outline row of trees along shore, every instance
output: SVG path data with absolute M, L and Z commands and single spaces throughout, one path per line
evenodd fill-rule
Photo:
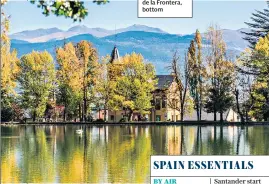
M 18 59 L 16 51 L 10 49 L 10 40 L 8 36 L 9 26 L 9 19 L 2 13 L 1 30 L 1 121 L 22 120 L 26 110 L 36 122 L 41 117 L 48 116 L 56 121 L 59 114 L 56 107 L 63 106 L 64 112 L 63 121 L 78 119 L 80 121 L 87 121 L 90 111 L 94 108 L 116 111 L 124 109 L 129 121 L 133 112 L 137 111 L 143 114 L 149 113 L 152 106 L 151 101 L 153 97 L 152 92 L 156 87 L 157 82 L 154 65 L 144 62 L 142 55 L 134 53 L 121 57 L 121 63 L 111 65 L 109 56 L 99 59 L 97 51 L 91 43 L 84 41 L 77 43 L 65 43 L 62 47 L 56 48 L 55 53 L 56 62 L 47 51 L 40 52 L 34 51 Z M 179 98 L 179 106 L 172 102 L 168 102 L 169 106 L 180 111 L 182 120 L 193 108 L 197 113 L 197 120 L 201 120 L 202 111 L 214 113 L 214 120 L 220 113 L 220 120 L 223 121 L 223 113 L 232 107 L 240 116 L 242 122 L 252 120 L 267 121 L 269 117 L 269 43 L 268 26 L 269 9 L 264 9 L 253 14 L 253 23 L 247 23 L 252 29 L 252 33 L 246 33 L 246 38 L 250 43 L 250 48 L 241 53 L 236 59 L 228 52 L 219 27 L 215 26 L 210 26 L 205 34 L 201 35 L 197 30 L 185 55 L 180 57 L 175 52 L 169 68 L 174 75 L 177 86 Z
M 226 45 L 223 39 L 221 29 L 214 25 L 209 27 L 203 38 L 197 29 L 194 38 L 191 42 L 186 54 L 184 60 L 180 60 L 179 56 L 175 52 L 170 69 L 175 75 L 176 80 L 179 92 L 180 102 L 179 106 L 175 107 L 173 103 L 168 103 L 170 106 L 175 108 L 181 112 L 181 120 L 184 120 L 184 115 L 190 112 L 190 105 L 194 108 L 197 113 L 197 120 L 201 121 L 201 115 L 203 111 L 214 114 L 214 120 L 217 121 L 217 114 L 220 114 L 220 121 L 224 120 L 223 116 L 224 112 L 231 108 L 235 110 L 239 114 L 241 122 L 252 121 L 250 120 L 261 121 L 269 121 L 269 34 L 258 38 L 256 44 L 253 44 L 234 59 L 233 54 L 227 52 Z
M 142 114 L 148 113 L 151 108 L 152 93 L 157 83 L 154 65 L 145 62 L 141 54 L 132 53 L 121 58 L 119 62 L 115 61 L 115 64 L 111 64 L 109 56 L 101 58 L 99 62 L 97 51 L 89 41 L 81 41 L 76 44 L 69 42 L 56 49 L 55 54 L 56 62 L 53 58 L 47 51 L 40 52 L 34 51 L 28 54 L 23 55 L 20 59 L 17 58 L 16 51 L 10 51 L 10 41 L 7 35 L 9 24 L 7 18 L 2 25 L 5 29 L 1 35 L 4 41 L 1 47 L 2 71 L 1 85 L 2 105 L 2 120 L 24 119 L 25 111 L 27 111 L 35 122 L 40 118 L 47 117 L 57 121 L 58 114 L 59 112 L 56 107 L 63 107 L 63 121 L 68 121 L 78 119 L 78 121 L 88 121 L 90 112 L 94 109 L 107 109 L 115 111 L 125 109 L 129 120 L 130 120 L 133 111 L 138 111 Z

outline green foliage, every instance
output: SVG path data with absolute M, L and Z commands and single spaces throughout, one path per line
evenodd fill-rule
M 120 59 L 122 63 L 121 66 L 121 75 L 116 76 L 116 93 L 114 97 L 114 100 L 119 102 L 120 107 L 128 111 L 128 115 L 129 121 L 131 116 L 134 111 L 138 111 L 139 113 L 144 114 L 149 113 L 149 109 L 151 108 L 151 104 L 152 96 L 151 92 L 154 91 L 156 84 L 155 74 L 155 70 L 152 64 L 144 63 L 142 55 L 133 53 L 131 55 L 127 55 Z
M 9 30 L 9 19 L 5 16 L 4 12 L 2 12 L 1 17 L 1 91 L 5 91 L 4 92 L 7 96 L 15 94 L 16 80 L 16 76 L 18 75 L 19 71 L 19 66 L 18 68 L 19 61 L 16 50 L 11 50 L 10 46 L 11 46 L 10 40 L 8 36 Z
M 72 21 L 82 21 L 88 14 L 88 10 L 85 8 L 84 3 L 85 2 L 79 1 L 62 1 L 58 0 L 54 1 L 43 1 L 31 0 L 29 1 L 33 4 L 37 3 L 37 7 L 42 9 L 45 16 L 50 16 L 48 15 L 53 14 L 57 16 L 63 16 L 66 18 L 70 18 L 74 20 Z M 98 5 L 105 4 L 109 2 L 108 0 L 94 0 L 93 2 L 97 4 Z
M 192 40 L 188 49 L 188 64 L 190 72 L 189 73 L 189 77 L 188 81 L 190 90 L 190 94 L 194 100 L 195 108 L 197 112 L 197 120 L 201 119 L 202 104 L 203 96 L 203 87 L 204 89 L 202 78 L 203 78 L 204 68 L 202 65 L 202 38 L 200 33 L 199 30 L 196 30 L 195 36 L 194 40 Z
M 249 112 L 251 116 L 258 120 L 265 120 L 265 121 L 269 119 L 269 35 L 268 35 L 263 38 L 260 38 L 256 45 L 255 44 L 255 49 L 244 53 L 240 58 L 243 63 L 242 65 L 246 68 L 245 70 L 241 70 L 242 73 L 247 73 L 247 74 L 252 76 L 253 78 L 253 84 L 252 82 L 250 97 L 251 95 L 251 104 L 252 106 L 250 112 Z
M 110 58 L 111 57 L 107 56 L 102 58 L 102 62 L 98 65 L 97 70 L 97 77 L 96 82 L 94 87 L 95 89 L 95 94 L 96 94 L 94 102 L 97 107 L 104 109 L 104 119 L 106 122 L 106 115 L 107 109 L 114 110 L 118 110 L 117 105 L 115 98 L 112 98 L 115 96 L 116 86 L 116 81 L 112 80 L 109 76 L 108 72 L 111 67 Z
M 12 98 L 10 98 L 10 97 L 4 89 L 1 89 L 1 121 L 6 122 L 11 121 L 14 117 L 14 112 L 12 108 L 11 107 L 12 102 Z
M 99 5 L 109 3 L 109 0 L 93 0 L 93 2 L 98 4 Z
M 62 48 L 58 48 L 56 52 L 56 56 L 59 66 L 58 74 L 59 88 L 58 102 L 65 106 L 64 117 L 65 120 L 66 115 L 74 115 L 81 114 L 81 110 L 77 110 L 83 99 L 82 116 L 86 119 L 88 111 L 87 109 L 90 102 L 93 102 L 95 99 L 94 87 L 96 83 L 97 79 L 96 79 L 98 71 L 98 59 L 97 52 L 90 42 L 85 41 L 81 41 L 74 46 L 72 43 L 68 43 Z
M 25 108 L 30 110 L 33 116 L 33 121 L 37 117 L 42 117 L 45 111 L 47 102 L 49 101 L 49 96 L 54 86 L 56 75 L 52 56 L 46 51 L 44 52 L 39 52 L 33 51 L 32 53 L 24 55 L 21 59 L 20 68 L 20 73 L 18 79 L 20 86 L 21 93 L 22 103 Z
M 227 61 L 219 61 L 217 67 L 216 75 L 214 79 L 216 83 L 216 85 L 209 85 L 206 98 L 206 102 L 204 108 L 208 111 L 206 112 L 212 113 L 219 112 L 222 116 L 225 111 L 232 107 L 234 98 L 232 94 L 234 78 L 233 77 L 233 65 L 231 62 Z
M 39 0 L 30 0 L 30 3 L 35 4 L 37 4 L 37 7 L 42 9 L 43 11 L 42 13 L 46 16 L 53 14 L 57 16 L 63 16 L 66 18 L 71 18 L 74 22 L 78 21 L 82 21 L 88 14 L 88 10 L 85 8 L 84 3 L 84 2 L 78 0 L 74 1 L 65 1 L 57 0 L 53 1 L 45 0 L 37 1 Z M 95 3 L 98 5 L 109 3 L 109 0 L 93 0 L 93 3 Z M 1 6 L 6 4 L 9 0 L 1 0 Z
M 13 108 L 16 93 L 14 89 L 15 89 L 16 85 L 16 78 L 19 72 L 19 66 L 18 68 L 19 60 L 17 57 L 17 53 L 15 50 L 11 50 L 10 47 L 11 44 L 8 36 L 9 30 L 9 18 L 5 16 L 5 12 L 2 12 L 1 15 L 1 69 L 1 120 L 4 121 L 9 121 L 14 120 L 15 117 L 16 119 L 16 114 Z
M 205 105 L 205 109 L 207 109 L 207 112 L 211 113 L 214 112 L 214 107 L 216 110 L 216 111 L 222 113 L 229 109 L 233 104 L 233 97 L 230 92 L 231 89 L 229 88 L 230 86 L 229 82 L 232 83 L 232 81 L 227 80 L 229 79 L 224 79 L 226 84 L 227 85 L 223 85 L 223 87 L 219 89 L 217 88 L 210 88 L 208 91 L 207 100 Z M 227 91 L 228 90 L 230 91 Z
M 210 44 L 210 51 L 207 57 L 208 62 L 207 71 L 207 78 L 209 82 L 207 84 L 207 93 L 205 105 L 206 112 L 213 112 L 215 116 L 218 111 L 221 116 L 221 120 L 223 120 L 223 113 L 231 107 L 233 103 L 233 98 L 232 94 L 234 81 L 235 77 L 234 76 L 235 72 L 234 71 L 234 67 L 233 63 L 225 58 L 226 54 L 226 48 L 225 43 L 222 38 L 222 33 L 218 27 L 213 27 L 213 26 L 209 28 L 207 34 L 207 38 Z
M 78 117 L 79 113 L 78 111 L 78 107 L 82 98 L 81 95 L 80 95 L 74 91 L 66 84 L 61 84 L 58 86 L 57 103 L 57 104 L 64 105 L 64 122 L 68 116 L 71 119 L 75 117 Z
M 37 7 L 42 9 L 44 15 L 48 16 L 51 14 L 53 14 L 57 16 L 63 16 L 66 18 L 70 18 L 74 20 L 75 21 L 79 20 L 80 21 L 85 18 L 88 14 L 88 10 L 85 8 L 84 3 L 85 2 L 77 1 L 62 1 L 58 0 L 54 1 L 41 1 L 31 0 L 29 1 L 33 4 L 37 3 Z
M 3 106 L 1 109 L 1 121 L 4 122 L 8 122 L 14 119 L 14 112 L 12 108 L 11 107 Z
M 268 34 L 269 30 L 268 23 L 269 25 L 269 8 L 268 10 L 269 5 L 269 3 L 267 0 L 267 5 L 268 7 L 264 9 L 262 11 L 256 10 L 255 13 L 252 13 L 252 17 L 251 18 L 252 22 L 251 23 L 245 22 L 245 24 L 249 26 L 251 29 L 251 31 L 249 32 L 242 32 L 246 35 L 244 39 L 248 41 L 249 42 L 251 47 L 254 48 L 259 39 L 259 38 L 264 37 Z

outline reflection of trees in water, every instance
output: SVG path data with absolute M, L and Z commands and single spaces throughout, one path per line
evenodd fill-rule
M 267 126 L 255 126 L 253 127 L 248 127 L 247 132 L 248 136 L 247 136 L 246 140 L 249 145 L 250 153 L 252 155 L 268 155 L 269 153 L 269 127 Z
M 166 143 L 166 126 L 150 126 L 150 133 L 152 144 L 153 154 L 165 155 L 167 154 Z
M 227 155 L 234 154 L 233 150 L 233 146 L 231 142 L 228 140 L 227 133 L 225 137 L 224 134 L 224 128 L 223 126 L 205 127 L 198 126 L 197 129 L 196 140 L 194 149 L 192 154 L 195 155 Z
M 53 164 L 52 159 L 53 155 L 50 154 L 51 148 L 50 144 L 50 140 L 47 140 L 45 135 L 44 128 L 38 128 L 34 126 L 24 127 L 20 126 L 19 129 L 20 138 L 17 141 L 15 146 L 11 148 L 8 147 L 9 151 L 13 151 L 17 152 L 15 155 L 16 164 L 16 168 L 13 168 L 16 173 L 12 177 L 13 179 L 18 177 L 20 182 L 25 182 L 29 181 L 38 183 L 39 182 L 53 182 L 55 175 L 53 168 Z M 12 166 L 8 166 L 8 169 L 12 168 Z
M 264 126 L 246 127 L 221 127 L 217 126 L 213 127 L 193 126 L 85 126 L 81 127 L 75 126 L 21 126 L 6 127 L 2 127 L 2 147 L 1 151 L 2 159 L 2 182 L 97 182 L 149 182 L 149 166 L 150 155 L 156 154 L 185 155 L 196 154 L 194 155 L 245 154 L 269 154 L 269 127 Z M 81 128 L 84 130 L 82 135 L 77 135 L 75 131 Z
M 20 178 L 21 178 L 18 166 L 18 164 L 16 161 L 16 150 L 11 148 L 13 148 L 16 145 L 19 140 L 19 139 L 14 137 L 14 138 L 9 139 L 5 138 L 1 140 L 1 164 L 1 181 L 0 183 L 16 183 L 20 182 Z M 3 129 L 9 131 L 10 129 L 5 128 L 7 127 L 3 127 L 2 130 L 3 132 Z
M 165 147 L 162 148 L 165 149 L 163 148 L 167 149 L 161 153 L 163 153 L 164 152 L 169 155 L 187 155 L 191 154 L 194 148 L 195 136 L 195 127 L 191 127 L 180 125 L 182 126 L 166 126 L 162 127 L 165 132 Z M 157 140 L 152 140 L 152 142 L 155 142 Z M 151 128 L 154 129 L 155 127 Z
M 108 146 L 107 152 L 108 166 L 108 182 L 128 182 L 132 181 L 139 182 L 145 182 L 149 174 L 149 161 L 151 153 L 151 141 L 150 136 L 147 136 L 144 127 L 132 126 L 126 130 L 125 128 L 121 129 L 117 127 L 113 127 L 109 128 L 109 134 L 108 132 L 110 143 L 106 146 Z

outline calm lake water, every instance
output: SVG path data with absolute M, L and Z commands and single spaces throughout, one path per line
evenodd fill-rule
M 141 183 L 150 181 L 150 155 L 156 154 L 161 155 L 236 155 L 269 155 L 269 126 L 238 127 L 234 126 L 224 127 L 219 127 L 209 126 L 205 127 L 193 126 L 94 126 L 74 126 L 70 125 L 64 126 L 24 126 L 1 126 L 1 132 L 2 150 L 1 154 L 2 160 L 1 166 L 2 170 L 2 178 L 1 182 L 15 183 L 16 182 L 69 182 L 73 183 L 86 182 L 96 183 L 113 182 L 136 182 Z M 75 133 L 79 128 L 84 131 L 82 135 Z

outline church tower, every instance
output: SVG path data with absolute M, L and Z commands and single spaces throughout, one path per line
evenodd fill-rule
M 110 63 L 108 69 L 109 79 L 112 80 L 116 80 L 117 76 L 120 76 L 122 73 L 122 65 L 121 60 L 119 54 L 119 52 L 116 46 L 115 45 L 111 53 L 111 57 L 109 63 Z
M 112 51 L 111 56 L 110 63 L 113 64 L 116 62 L 114 61 L 118 61 L 120 59 L 119 52 L 116 46 L 117 45 L 115 45 Z

